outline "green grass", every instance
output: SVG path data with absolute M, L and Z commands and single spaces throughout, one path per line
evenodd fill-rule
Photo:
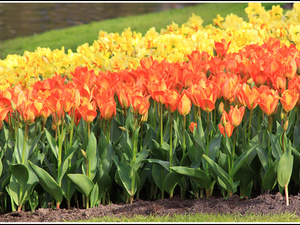
M 203 25 L 211 24 L 213 19 L 219 14 L 225 18 L 228 14 L 232 13 L 238 16 L 243 17 L 246 22 L 248 19 L 244 9 L 247 7 L 248 3 L 202 3 L 195 6 L 191 6 L 183 8 L 134 16 L 116 18 L 104 20 L 100 22 L 92 22 L 88 24 L 74 26 L 69 28 L 53 30 L 36 35 L 24 37 L 19 37 L 4 41 L 0 41 L 0 59 L 5 59 L 8 54 L 14 54 L 23 55 L 25 50 L 32 52 L 39 47 L 48 47 L 53 50 L 56 49 L 61 49 L 64 45 L 66 52 L 70 48 L 74 53 L 78 46 L 87 43 L 92 44 L 98 37 L 99 31 L 102 30 L 111 33 L 121 33 L 126 28 L 131 27 L 132 31 L 140 32 L 144 35 L 151 27 L 155 27 L 158 32 L 163 28 L 172 23 L 173 21 L 180 26 L 189 20 L 187 19 L 192 16 L 192 12 L 203 19 Z M 266 10 L 272 9 L 272 5 L 283 5 L 286 3 L 262 3 Z
M 129 223 L 136 222 L 300 222 L 300 218 L 295 214 L 287 213 L 283 214 L 267 215 L 258 215 L 252 214 L 244 215 L 222 214 L 224 215 L 216 214 L 207 214 L 197 213 L 195 214 L 176 214 L 172 216 L 168 215 L 164 216 L 160 216 L 152 215 L 147 216 L 137 215 L 132 217 L 122 216 L 124 217 L 110 216 L 105 216 L 100 218 L 96 218 L 88 220 L 70 221 L 64 221 L 67 222 L 126 222 L 131 222 Z

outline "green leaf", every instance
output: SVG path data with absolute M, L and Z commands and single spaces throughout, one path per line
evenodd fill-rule
M 145 160 L 150 152 L 150 150 L 145 150 L 147 149 L 140 151 L 137 155 L 136 159 L 133 166 L 136 171 L 138 170 L 142 163 L 143 160 L 144 162 L 144 158 Z
M 190 135 L 185 131 L 186 146 L 187 152 L 192 163 L 196 163 L 201 161 L 201 152 L 195 148 L 194 144 L 191 139 Z
M 129 158 L 132 158 L 133 156 L 133 145 L 131 140 L 129 136 L 129 132 L 127 128 L 125 134 L 123 133 L 121 134 L 126 136 L 121 139 L 121 144 L 123 148 L 125 153 L 126 153 Z
M 155 139 L 152 139 L 153 147 L 151 150 L 153 158 L 158 159 L 165 160 L 169 159 L 168 158 L 169 149 L 168 148 L 164 149 Z
M 23 132 L 21 128 L 18 128 L 17 134 L 16 143 L 14 147 L 14 156 L 17 162 L 18 163 L 22 163 L 22 157 L 26 158 L 25 159 L 25 161 L 29 158 L 27 157 L 26 156 L 26 152 L 25 150 L 25 154 L 23 157 L 23 149 L 24 139 Z M 26 149 L 26 145 L 25 148 Z
M 171 171 L 173 172 L 168 173 L 165 178 L 164 181 L 164 183 L 165 191 L 170 194 L 173 193 L 173 192 L 175 188 L 182 176 L 178 173 Z
M 155 163 L 159 164 L 168 171 L 169 171 L 170 162 L 169 161 L 165 161 L 157 159 L 147 159 L 144 161 L 148 161 L 150 163 Z
M 257 154 L 262 165 L 265 171 L 268 169 L 268 157 L 267 153 L 261 146 L 257 146 L 256 149 Z
M 238 157 L 235 161 L 233 165 L 232 176 L 234 176 L 241 166 L 243 162 L 247 159 L 248 155 L 259 145 L 255 145 L 257 146 L 254 146 L 250 149 L 246 151 Z
M 210 141 L 209 146 L 209 157 L 213 160 L 214 160 L 220 147 L 221 143 L 221 139 L 222 135 L 221 134 L 217 134 L 216 137 L 215 137 Z
M 0 159 L 0 178 L 1 178 L 3 170 L 3 165 L 1 157 Z
M 31 155 L 39 140 L 43 133 L 42 131 L 41 133 L 38 134 L 40 135 L 37 135 L 37 138 L 36 136 L 34 140 L 31 144 L 30 142 L 29 156 Z
M 293 138 L 293 145 L 296 146 L 294 147 L 298 149 L 298 147 L 300 143 L 300 137 L 299 139 L 300 135 L 300 128 L 298 124 L 294 127 Z
M 160 165 L 155 163 L 155 164 L 152 165 L 152 176 L 155 183 L 159 188 L 162 191 L 164 191 L 164 181 L 165 177 L 167 174 L 167 172 L 164 167 L 160 166 Z
M 61 182 L 63 177 L 69 168 L 72 158 L 75 152 L 78 148 L 79 144 L 77 139 L 73 144 L 71 148 L 68 152 L 62 164 L 61 175 L 57 180 L 58 183 L 61 187 Z
M 68 174 L 67 176 L 75 185 L 78 191 L 82 193 L 84 195 L 89 197 L 94 186 L 94 185 L 91 179 L 87 176 L 83 174 Z
M 282 156 L 278 164 L 278 168 L 277 175 L 278 183 L 283 187 L 289 183 L 292 172 L 293 166 L 293 156 L 291 153 L 291 142 L 289 142 L 289 144 L 286 150 Z
M 206 172 L 198 168 L 198 169 L 181 166 L 175 166 L 170 168 L 177 173 L 194 178 L 196 178 L 194 181 L 199 185 L 203 186 L 206 189 L 210 189 L 211 185 L 211 181 Z
M 277 176 L 276 172 L 277 172 L 278 161 L 276 159 L 273 164 L 268 169 L 264 175 L 264 177 L 262 179 L 262 185 L 265 190 L 272 190 L 275 186 L 277 182 Z
M 97 143 L 94 133 L 91 133 L 90 135 L 86 149 L 86 157 L 88 162 L 90 162 L 96 155 L 97 147 Z
M 228 191 L 229 191 L 233 192 L 233 188 L 234 188 L 229 179 L 229 176 L 227 172 L 225 171 L 217 164 L 207 156 L 203 154 L 202 156 L 211 167 L 218 177 L 219 178 L 223 181 L 226 186 Z
M 111 185 L 112 181 L 111 177 L 109 175 L 104 173 L 97 181 L 99 188 L 99 194 L 100 196 L 98 197 L 103 196 L 109 187 Z
M 97 183 L 96 182 L 91 192 L 90 199 L 90 207 L 94 207 L 99 200 L 98 197 L 99 191 L 99 187 Z
M 54 179 L 43 169 L 35 165 L 29 161 L 29 164 L 32 169 L 38 178 L 40 183 L 45 190 L 57 201 L 55 202 L 61 203 L 63 199 L 63 196 L 62 191 L 60 187 Z
M 121 161 L 120 163 L 116 155 L 112 155 L 114 156 L 112 158 L 117 168 L 117 172 L 121 181 L 124 186 L 126 191 L 127 191 L 130 196 L 134 196 L 134 195 L 136 191 L 136 184 L 134 190 L 131 190 L 132 179 L 135 174 L 131 174 L 131 169 L 130 165 L 126 164 L 123 162 Z
M 113 147 L 111 141 L 109 141 L 105 148 L 105 146 L 101 146 L 101 147 L 98 145 L 100 161 L 100 164 L 102 164 L 103 168 L 102 168 L 105 173 L 108 173 L 111 167 L 112 163 L 112 156 L 114 153 Z
M 14 177 L 17 179 L 18 183 L 20 186 L 24 186 L 27 182 L 29 177 L 29 172 L 27 167 L 23 164 L 11 164 L 10 167 L 10 169 Z
M 47 129 L 45 127 L 45 131 L 46 137 L 47 139 L 51 149 L 53 153 L 56 158 L 57 160 L 58 158 L 58 152 L 59 150 L 57 144 L 55 140 Z
M 268 132 L 269 137 L 272 148 L 272 153 L 275 158 L 279 161 L 282 155 L 282 152 L 280 144 L 278 138 L 279 137 L 272 134 L 273 133 Z
M 205 150 L 206 149 L 205 145 L 206 147 L 205 140 L 205 134 L 203 130 L 202 123 L 201 119 L 200 118 L 199 116 L 197 119 L 197 128 L 193 134 L 195 141 L 201 148 L 201 149 Z

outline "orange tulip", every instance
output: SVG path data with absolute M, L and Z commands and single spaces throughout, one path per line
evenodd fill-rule
M 170 111 L 172 113 L 176 111 L 179 103 L 180 97 L 180 96 L 177 90 L 176 89 L 174 90 L 167 90 L 166 92 L 166 96 L 165 101 L 164 103 L 168 111 Z
M 260 94 L 258 88 L 255 86 L 254 85 L 251 89 L 249 85 L 244 83 L 243 85 L 238 85 L 238 87 L 236 93 L 236 98 L 239 104 L 247 107 L 249 110 L 253 110 L 258 104 Z
M 26 100 L 27 101 L 23 101 L 21 105 L 17 109 L 20 114 L 23 121 L 28 123 L 30 124 L 34 122 L 35 116 L 35 112 L 36 110 L 32 101 Z
M 226 120 L 231 123 L 234 127 L 237 127 L 241 122 L 243 118 L 245 110 L 245 106 L 243 106 L 239 108 L 236 105 L 235 107 L 231 105 L 229 113 L 228 114 L 225 110 L 223 113 L 223 115 L 225 115 Z
M 202 90 L 201 88 L 201 93 L 202 99 L 200 103 L 200 107 L 206 112 L 208 113 L 215 109 L 215 105 L 218 95 L 219 91 L 218 86 L 211 82 L 207 85 Z
M 267 80 L 268 76 L 265 72 L 266 71 L 261 71 L 263 70 L 259 71 L 258 71 L 252 75 L 253 81 L 255 82 L 256 86 L 259 86 L 264 84 Z
M 167 87 L 164 81 L 165 80 L 162 80 L 158 82 L 152 82 L 152 83 L 148 85 L 148 91 L 151 96 L 153 99 L 155 101 L 159 103 L 163 104 L 165 100 L 165 92 L 167 89 Z
M 300 77 L 295 77 L 289 81 L 288 84 L 288 88 L 289 90 L 294 89 L 295 89 L 297 93 L 300 93 Z M 300 107 L 300 99 L 298 96 L 297 107 Z
M 189 128 L 191 132 L 192 134 L 195 128 L 197 129 L 197 123 L 193 122 L 192 121 L 189 127 Z
M 234 102 L 234 99 L 236 90 L 237 80 L 232 77 L 229 77 L 224 83 L 221 90 L 222 90 L 222 94 L 224 99 L 229 101 L 230 103 Z
M 226 122 L 224 126 L 222 124 L 218 124 L 218 127 L 222 135 L 225 136 L 225 131 L 227 135 L 229 137 L 231 137 L 234 129 L 234 127 L 231 123 L 227 122 Z
M 8 108 L 3 108 L 5 109 L 0 109 L 0 121 L 4 121 L 6 117 L 10 111 L 10 109 Z
M 102 118 L 106 120 L 109 120 L 116 116 L 116 104 L 114 98 L 111 98 L 107 100 L 103 100 L 101 106 L 99 107 Z
M 231 41 L 227 43 L 225 39 L 222 39 L 221 42 L 216 42 L 216 41 L 214 42 L 215 46 L 214 51 L 215 49 L 216 55 L 216 56 L 222 59 L 225 57 L 229 48 Z
M 87 103 L 78 107 L 78 110 L 81 116 L 87 123 L 91 123 L 96 117 L 97 115 L 96 106 L 95 102 L 90 102 L 92 103 Z
M 266 91 L 260 94 L 259 102 L 258 103 L 263 112 L 268 116 L 272 115 L 272 114 L 276 113 L 277 109 L 278 101 L 279 101 L 278 97 L 278 92 L 273 90 L 274 89 L 269 89 L 269 91 Z
M 284 91 L 281 97 L 279 97 L 281 104 L 285 111 L 288 112 L 292 110 L 295 106 L 298 100 L 299 96 L 299 95 L 295 89 L 289 90 L 289 89 Z
M 12 106 L 11 105 L 11 101 L 8 99 L 4 97 L 0 97 L 0 121 L 6 120 L 5 119 L 6 117 L 9 112 L 13 112 Z
M 139 113 L 137 114 L 143 115 L 147 113 L 150 106 L 150 102 L 147 100 L 151 97 L 149 96 L 145 97 L 137 95 L 133 96 L 131 96 L 131 103 L 133 110 L 134 113 Z
M 130 105 L 130 101 L 128 95 L 128 91 L 130 90 L 126 91 L 125 89 L 121 89 L 117 91 L 117 93 L 118 99 L 120 104 L 123 109 L 127 109 Z
M 291 79 L 296 75 L 297 71 L 297 64 L 295 59 L 294 58 L 290 58 L 290 56 L 285 66 L 285 75 L 284 73 L 285 78 L 290 79 Z
M 183 93 L 180 98 L 180 100 L 178 106 L 178 111 L 181 115 L 185 116 L 190 112 L 192 104 L 190 99 L 187 97 L 185 93 Z
M 96 76 L 93 69 L 89 71 L 87 67 L 81 67 L 77 66 L 73 74 L 71 71 L 71 75 L 73 76 L 73 82 L 79 87 L 84 85 L 85 84 L 90 90 L 95 85 L 96 77 Z

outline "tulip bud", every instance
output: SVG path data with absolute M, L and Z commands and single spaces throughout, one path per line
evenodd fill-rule
M 280 116 L 282 120 L 286 117 L 286 112 L 283 110 L 281 110 L 281 112 Z
M 192 121 L 189 127 L 189 128 L 191 132 L 192 134 L 194 130 L 196 127 L 197 129 L 197 123 L 193 122 Z
M 86 153 L 82 148 L 81 151 L 84 157 L 86 158 Z
M 142 122 L 146 122 L 148 119 L 148 110 L 143 116 L 142 114 L 141 121 Z
M 218 109 L 219 114 L 222 115 L 224 110 L 224 106 L 223 102 L 220 102 Z
M 284 126 L 283 125 L 283 130 L 286 131 L 288 127 L 288 122 L 290 121 L 286 120 Z
M 126 128 L 120 126 L 119 128 L 123 131 L 126 131 Z

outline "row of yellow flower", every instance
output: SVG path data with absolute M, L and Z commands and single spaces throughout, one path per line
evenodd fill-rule
M 261 5 L 261 3 L 249 3 L 245 11 L 249 17 L 249 22 L 242 20 L 244 19 L 233 14 L 228 15 L 224 18 L 219 15 L 213 21 L 213 23 L 203 27 L 203 21 L 200 16 L 192 15 L 187 22 L 180 27 L 174 22 L 158 33 L 153 26 L 144 36 L 140 33 L 132 32 L 130 28 L 124 30 L 121 34 L 117 33 L 108 33 L 100 30 L 98 39 L 91 46 L 87 43 L 77 47 L 77 52 L 73 52 L 69 49 L 66 54 L 64 48 L 52 50 L 48 48 L 38 48 L 33 52 L 25 51 L 23 55 L 8 55 L 5 60 L 0 60 L 0 89 L 3 90 L 12 85 L 19 83 L 25 88 L 32 85 L 35 81 L 51 77 L 56 74 L 65 75 L 69 76 L 71 71 L 74 71 L 77 66 L 86 66 L 90 69 L 94 69 L 96 73 L 106 70 L 115 71 L 119 71 L 128 68 L 136 69 L 140 64 L 140 59 L 146 56 L 151 56 L 159 61 L 166 59 L 170 62 L 183 61 L 187 60 L 187 55 L 196 50 L 205 51 L 212 55 L 213 51 L 214 42 L 223 39 L 231 43 L 228 52 L 236 52 L 244 46 L 250 44 L 256 43 L 261 44 L 270 37 L 275 37 L 280 39 L 281 43 L 288 46 L 292 43 L 296 45 L 297 49 L 300 49 L 300 3 L 294 3 L 293 9 L 289 10 L 283 16 L 283 10 L 279 5 L 273 6 L 271 10 L 267 11 Z

